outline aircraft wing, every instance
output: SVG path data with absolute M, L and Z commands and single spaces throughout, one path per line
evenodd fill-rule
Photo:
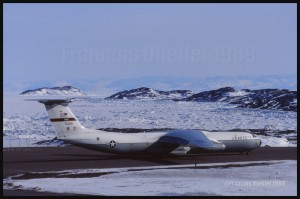
M 169 133 L 164 136 L 162 136 L 159 140 L 160 143 L 175 144 L 192 147 L 193 148 L 208 149 L 212 149 L 216 147 L 214 145 L 201 131 L 197 130 L 170 130 Z
M 163 154 L 170 153 L 175 150 L 180 146 L 185 146 L 193 148 L 208 150 L 213 150 L 216 148 L 214 144 L 200 131 L 198 130 L 168 130 L 166 134 L 148 148 L 147 151 L 148 152 L 156 154 Z

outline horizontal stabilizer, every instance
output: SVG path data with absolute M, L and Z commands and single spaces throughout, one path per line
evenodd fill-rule
M 26 99 L 26 101 L 37 101 L 46 105 L 61 104 L 68 104 L 74 101 L 75 99 L 73 98 L 71 99 Z

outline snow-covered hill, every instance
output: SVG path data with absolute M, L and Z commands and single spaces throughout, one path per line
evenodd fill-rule
M 252 108 L 267 109 L 289 111 L 297 111 L 297 91 L 291 91 L 284 89 L 267 89 L 253 90 L 247 89 L 237 90 L 232 87 L 225 87 L 214 90 L 205 91 L 203 92 L 195 93 L 189 90 L 160 91 L 145 87 L 135 89 L 122 91 L 112 95 L 104 99 L 166 99 L 178 101 L 184 101 L 207 102 L 225 102 L 236 105 L 237 108 Z
M 35 96 L 55 95 L 68 96 L 68 95 L 73 96 L 79 96 L 86 95 L 80 89 L 70 86 L 64 86 L 62 87 L 57 87 L 47 88 L 47 87 L 30 90 L 27 90 L 21 93 L 20 95 Z
M 231 97 L 230 94 L 231 93 L 235 92 L 235 89 L 231 87 L 223 87 L 225 88 L 221 88 L 214 90 L 206 91 L 195 94 L 187 98 L 183 99 L 185 101 L 193 101 L 210 102 L 225 101 L 226 98 L 226 100 L 229 99 Z
M 252 90 L 248 89 L 236 90 L 231 87 L 225 87 L 216 90 L 206 91 L 195 94 L 189 97 L 181 100 L 187 101 L 216 102 L 227 102 L 231 104 L 237 104 L 237 108 L 252 108 L 267 109 L 289 111 L 297 111 L 297 91 L 290 91 L 285 89 L 279 90 L 281 89 L 268 89 Z
M 126 90 L 121 92 L 119 92 L 108 97 L 105 99 L 180 99 L 188 97 L 194 94 L 192 91 L 188 90 L 179 90 L 165 91 L 155 90 L 150 88 L 144 87 L 139 88 L 130 90 Z

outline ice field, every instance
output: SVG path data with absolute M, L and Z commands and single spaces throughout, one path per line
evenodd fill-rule
M 261 129 L 269 131 L 267 135 L 259 135 L 265 145 L 274 146 L 292 146 L 285 138 L 296 141 L 297 135 L 297 112 L 254 109 L 233 108 L 235 107 L 226 103 L 206 102 L 179 102 L 167 100 L 108 100 L 95 96 L 79 98 L 69 105 L 71 109 L 82 125 L 88 128 L 141 128 L 145 129 L 160 128 L 185 129 L 220 130 L 224 131 L 234 129 Z M 16 145 L 32 144 L 38 141 L 53 139 L 55 134 L 50 122 L 46 111 L 44 105 L 33 101 L 25 101 L 25 99 L 39 98 L 39 99 L 44 97 L 8 96 L 4 96 L 3 129 L 4 145 Z M 288 133 L 271 133 L 274 131 L 284 131 Z

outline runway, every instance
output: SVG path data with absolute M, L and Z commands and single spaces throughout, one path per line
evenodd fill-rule
M 117 155 L 94 151 L 77 147 L 71 146 L 69 147 L 44 147 L 22 148 L 9 148 L 3 149 L 3 178 L 27 172 L 34 172 L 57 171 L 71 169 L 104 168 L 114 168 L 129 167 L 150 166 L 171 165 L 190 164 L 213 163 L 231 162 L 252 161 L 281 160 L 297 160 L 297 147 L 263 147 L 253 150 L 251 155 L 236 153 L 221 153 L 215 154 L 209 153 L 193 154 L 185 156 L 158 157 L 146 156 L 133 156 Z M 60 195 L 62 194 L 48 193 L 39 193 L 31 191 L 9 190 L 3 190 L 3 195 Z

